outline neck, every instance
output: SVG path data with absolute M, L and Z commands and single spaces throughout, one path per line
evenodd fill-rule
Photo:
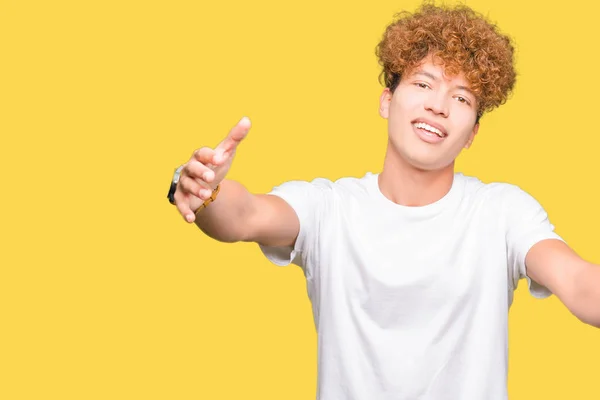
M 388 146 L 384 162 L 383 170 L 378 178 L 379 188 L 383 195 L 391 201 L 399 205 L 416 207 L 423 206 L 436 202 L 445 196 L 450 190 L 452 186 L 454 178 L 454 162 L 444 168 L 437 170 L 425 170 L 419 169 L 411 165 L 401 158 L 399 154 L 393 150 L 393 146 L 389 145 Z

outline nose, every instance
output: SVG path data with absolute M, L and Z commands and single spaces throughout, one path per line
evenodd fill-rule
M 427 98 L 425 104 L 425 109 L 432 112 L 437 115 L 440 115 L 444 117 L 448 117 L 448 105 L 445 97 L 443 93 L 432 91 L 430 95 Z

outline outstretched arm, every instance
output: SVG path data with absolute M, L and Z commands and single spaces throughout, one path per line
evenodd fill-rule
M 584 323 L 600 328 L 600 267 L 583 259 L 565 243 L 559 240 L 549 239 L 541 241 L 533 246 L 527 254 L 525 262 L 528 276 L 537 283 L 544 286 L 557 296 L 574 315 Z
M 203 147 L 193 152 L 191 158 L 183 166 L 174 196 L 176 206 L 183 217 L 189 223 L 193 222 L 206 234 L 212 238 L 224 242 L 236 242 L 241 241 L 254 242 L 268 246 L 294 246 L 300 227 L 298 218 L 293 208 L 281 198 L 267 194 L 252 194 L 239 182 L 225 179 L 239 145 L 247 135 L 251 125 L 247 118 L 243 118 L 215 148 Z M 211 197 L 219 184 L 220 189 L 218 197 L 205 208 L 200 206 Z

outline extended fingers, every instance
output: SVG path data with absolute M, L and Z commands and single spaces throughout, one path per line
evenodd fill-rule
M 231 130 L 225 139 L 219 144 L 218 149 L 224 152 L 230 152 L 235 149 L 240 142 L 245 138 L 251 127 L 251 122 L 247 117 L 243 117 Z
M 215 156 L 216 152 L 214 149 L 207 147 L 203 147 L 194 151 L 192 158 L 196 160 L 205 165 L 210 164 Z

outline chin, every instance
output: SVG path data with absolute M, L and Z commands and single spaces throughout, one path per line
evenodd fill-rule
M 421 171 L 433 171 L 442 170 L 452 165 L 454 158 L 448 152 L 441 148 L 433 148 L 419 141 L 415 141 L 405 138 L 400 139 L 390 135 L 388 146 L 393 153 L 389 155 L 397 159 L 399 165 L 406 165 Z
M 444 169 L 452 164 L 452 160 L 448 161 L 445 157 L 440 157 L 440 154 L 435 154 L 434 152 L 428 151 L 424 152 L 400 150 L 398 153 L 405 163 L 416 169 L 423 171 L 435 171 Z

